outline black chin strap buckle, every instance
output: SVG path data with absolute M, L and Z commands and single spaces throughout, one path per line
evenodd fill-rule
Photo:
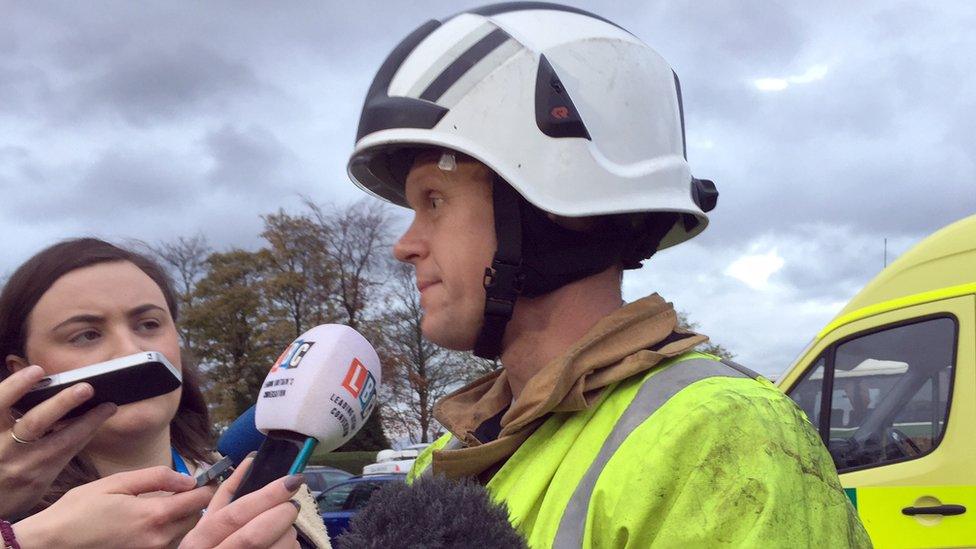
M 521 292 L 524 278 L 521 264 L 515 264 L 507 263 L 496 258 L 492 261 L 492 266 L 485 269 L 484 284 L 486 295 L 484 314 L 485 323 L 475 345 L 474 354 L 486 358 L 496 358 L 500 351 L 502 337 L 506 323 L 512 317 L 516 300 Z
M 489 294 L 500 297 L 500 294 L 509 294 L 514 299 L 521 293 L 524 277 L 521 264 L 512 264 L 504 262 L 498 259 L 493 259 L 492 266 L 485 269 L 484 282 L 484 287 Z
M 511 316 L 514 309 L 514 304 L 522 290 L 524 276 L 520 265 L 515 265 L 494 259 L 491 267 L 485 269 L 484 280 L 484 286 L 486 290 L 486 298 L 485 315 L 504 317 L 507 321 Z
M 523 198 L 509 185 L 496 174 L 492 189 L 493 213 L 497 245 L 491 266 L 486 269 L 483 281 L 486 295 L 483 323 L 473 350 L 475 355 L 483 358 L 494 359 L 501 353 L 502 341 L 507 323 L 513 314 L 516 301 L 523 288 L 522 259 L 522 219 L 521 214 Z

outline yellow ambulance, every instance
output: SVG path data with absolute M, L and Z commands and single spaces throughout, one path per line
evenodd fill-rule
M 821 435 L 836 464 L 843 485 L 877 548 L 976 547 L 976 216 L 971 216 L 932 234 L 882 271 L 823 329 L 777 383 L 799 404 Z

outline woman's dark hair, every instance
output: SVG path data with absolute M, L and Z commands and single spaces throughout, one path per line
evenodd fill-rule
M 59 278 L 75 270 L 103 263 L 128 262 L 136 266 L 156 283 L 162 292 L 174 322 L 178 320 L 178 300 L 168 275 L 155 261 L 143 255 L 94 238 L 80 238 L 62 242 L 49 247 L 35 255 L 17 269 L 0 292 L 0 361 L 9 355 L 25 357 L 29 315 L 43 295 Z M 171 423 L 171 438 L 174 448 L 183 456 L 199 462 L 209 461 L 213 446 L 213 439 L 207 406 L 195 371 L 188 364 L 184 364 L 182 394 L 178 410 Z M 51 504 L 68 490 L 97 478 L 97 473 L 87 460 L 76 456 L 55 481 L 43 500 L 45 505 Z M 0 367 L 0 381 L 10 374 L 6 367 Z

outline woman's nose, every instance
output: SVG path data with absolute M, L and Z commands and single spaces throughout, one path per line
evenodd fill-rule
M 117 357 L 126 356 L 148 350 L 144 348 L 140 339 L 137 334 L 130 330 L 118 330 L 113 337 L 113 354 Z

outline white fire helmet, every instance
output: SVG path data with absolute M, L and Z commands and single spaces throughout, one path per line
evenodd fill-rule
M 656 249 L 666 248 L 691 238 L 703 230 L 719 195 L 710 181 L 693 178 L 687 161 L 681 96 L 678 76 L 661 56 L 629 32 L 600 17 L 575 8 L 545 3 L 530 2 L 497 4 L 461 13 L 442 21 L 430 21 L 415 30 L 393 50 L 376 75 L 365 102 L 348 171 L 355 184 L 381 198 L 406 207 L 403 188 L 407 169 L 397 152 L 424 146 L 457 150 L 487 165 L 529 202 L 547 213 L 572 217 L 638 213 L 676 213 L 674 226 L 665 229 Z

